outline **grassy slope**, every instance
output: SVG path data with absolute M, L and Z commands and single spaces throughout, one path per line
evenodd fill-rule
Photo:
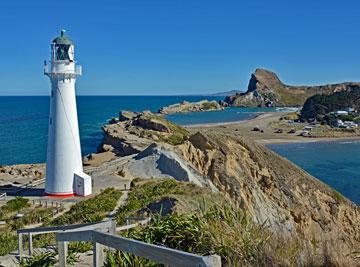
M 107 214 L 109 212 L 113 210 L 122 194 L 119 190 L 108 188 L 96 196 L 79 202 L 73 206 L 69 211 L 55 219 L 52 219 L 53 213 L 53 208 L 44 208 L 39 206 L 33 207 L 29 204 L 29 200 L 24 198 L 18 198 L 8 201 L 7 204 L 0 208 L 0 214 L 1 220 L 4 220 L 8 223 L 4 226 L 1 226 L 0 231 L 0 255 L 5 255 L 17 249 L 17 243 L 16 230 L 35 223 L 38 223 L 41 217 L 41 222 L 45 225 L 57 225 L 83 223 L 99 221 L 103 219 Z M 34 245 L 37 247 L 41 247 L 53 244 L 55 239 L 53 234 L 48 234 L 46 235 L 36 236 L 34 239 Z M 24 213 L 24 216 L 20 219 L 14 219 L 14 215 L 18 212 Z
M 142 209 L 151 203 L 166 198 L 176 198 L 176 204 L 172 214 L 164 216 L 154 215 L 150 225 L 124 233 L 125 236 L 151 243 L 164 245 L 173 248 L 204 255 L 217 254 L 221 256 L 223 261 L 231 266 L 242 265 L 289 264 L 295 264 L 301 250 L 301 244 L 296 239 L 284 240 L 271 235 L 267 226 L 254 223 L 247 214 L 221 195 L 212 193 L 205 189 L 200 188 L 188 183 L 181 183 L 172 180 L 152 181 L 139 184 L 130 192 L 127 204 L 121 208 L 117 216 L 118 222 L 122 224 L 124 217 L 136 214 L 137 211 Z M 158 266 L 146 260 L 120 252 L 108 254 L 108 266 L 115 266 L 129 264 L 137 264 L 137 266 Z M 288 246 L 284 249 L 283 242 L 287 242 Z

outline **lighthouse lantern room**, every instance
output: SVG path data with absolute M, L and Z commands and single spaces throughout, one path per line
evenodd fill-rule
M 50 78 L 51 84 L 50 109 L 48 132 L 48 139 L 46 169 L 45 194 L 49 196 L 60 197 L 67 197 L 75 195 L 87 196 L 91 194 L 91 177 L 83 172 L 77 112 L 75 89 L 75 84 L 77 76 L 82 75 L 81 66 L 77 65 L 74 59 L 74 44 L 70 38 L 64 35 L 66 31 L 62 30 L 60 35 L 54 39 L 51 45 L 51 60 L 49 63 L 45 61 L 44 74 Z

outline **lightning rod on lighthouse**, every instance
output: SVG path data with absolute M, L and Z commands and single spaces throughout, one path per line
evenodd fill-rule
M 80 76 L 82 72 L 81 66 L 76 64 L 74 57 L 74 44 L 70 38 L 64 35 L 66 31 L 62 30 L 60 35 L 53 40 L 51 46 L 51 60 L 48 65 L 45 61 L 44 74 L 50 78 L 51 84 L 50 109 L 48 132 L 46 171 L 45 194 L 49 196 L 60 197 L 67 197 L 75 195 L 85 196 L 91 194 L 91 177 L 83 172 L 77 111 L 75 91 L 75 84 L 77 76 Z

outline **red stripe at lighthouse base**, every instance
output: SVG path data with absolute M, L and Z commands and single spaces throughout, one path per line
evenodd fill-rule
M 44 193 L 45 195 L 46 196 L 60 198 L 72 197 L 76 195 L 73 193 L 45 193 L 47 192 Z

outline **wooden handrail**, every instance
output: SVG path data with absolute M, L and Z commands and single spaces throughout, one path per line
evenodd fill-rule
M 77 231 L 100 230 L 115 232 L 116 230 L 116 222 L 111 220 L 106 221 L 83 224 L 69 225 L 57 226 L 43 227 L 24 229 L 17 229 L 18 239 L 18 254 L 21 259 L 23 252 L 23 235 L 28 233 L 29 237 L 28 239 L 29 245 L 29 253 L 30 257 L 33 253 L 33 249 L 32 238 L 35 235 L 50 233 L 65 232 Z
M 56 233 L 56 239 L 58 244 L 59 262 L 60 267 L 66 267 L 67 247 L 67 242 L 90 241 L 93 243 L 93 266 L 98 267 L 103 265 L 104 261 L 104 247 L 108 247 L 126 252 L 170 266 L 219 267 L 221 266 L 221 257 L 216 255 L 207 256 L 203 256 L 182 251 L 169 248 L 122 237 L 115 234 L 116 230 L 127 230 L 149 222 L 151 218 L 146 218 L 136 223 L 116 228 L 116 221 L 110 220 L 95 223 L 71 225 L 59 226 L 43 227 L 28 229 L 17 229 L 19 245 L 19 256 L 21 259 L 22 251 L 22 237 L 25 233 L 29 235 L 29 255 L 31 256 L 33 250 L 32 245 L 32 236 L 37 234 L 52 233 Z
M 108 247 L 126 252 L 170 266 L 178 267 L 182 266 L 193 267 L 221 267 L 221 259 L 219 255 L 203 256 L 169 248 L 143 242 L 140 241 L 119 236 L 114 233 L 106 233 L 102 231 L 93 230 L 83 231 L 60 232 L 55 235 L 58 243 L 59 248 L 59 258 L 66 259 L 67 242 L 80 241 L 92 241 L 94 245 L 93 250 L 93 266 L 98 267 L 103 266 L 104 260 L 104 247 Z M 62 259 L 60 267 L 66 267 L 66 261 Z
M 17 232 L 19 234 L 27 234 L 32 233 L 33 235 L 38 234 L 51 233 L 63 231 L 66 231 L 74 229 L 78 229 L 84 227 L 95 227 L 101 224 L 107 224 L 111 221 L 102 221 L 104 222 L 100 222 L 81 224 L 68 225 L 56 226 L 42 227 L 32 228 L 28 228 L 18 229 Z

